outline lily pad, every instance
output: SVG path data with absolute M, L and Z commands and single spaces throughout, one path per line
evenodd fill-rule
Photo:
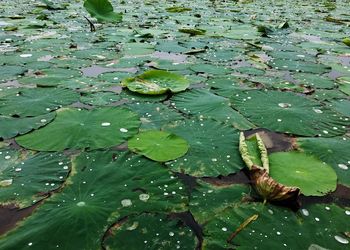
M 112 4 L 107 0 L 85 0 L 84 5 L 85 9 L 88 11 L 91 16 L 96 18 L 99 22 L 111 22 L 113 23 L 122 21 L 122 13 L 115 13 Z
M 149 130 L 136 135 L 128 141 L 128 148 L 133 151 L 155 161 L 162 162 L 173 160 L 182 156 L 188 151 L 189 146 L 187 142 L 183 139 L 177 135 L 161 131 L 153 130 Z
M 299 152 L 280 152 L 276 153 L 269 154 L 270 168 L 270 176 L 281 184 L 292 187 L 298 187 L 305 196 L 322 196 L 335 190 L 337 185 L 337 176 L 332 167 L 324 163 L 315 157 Z
M 94 110 L 62 109 L 58 111 L 56 119 L 49 125 L 25 135 L 16 138 L 17 143 L 26 148 L 42 151 L 61 151 L 65 149 L 82 149 L 86 148 L 91 149 L 107 148 L 113 146 L 121 144 L 137 133 L 140 122 L 137 114 L 127 109 L 115 107 L 107 107 Z
M 84 153 L 76 158 L 73 163 L 74 169 L 63 191 L 55 194 L 38 207 L 31 216 L 20 222 L 15 229 L 0 237 L 0 249 L 52 249 L 58 246 L 64 249 L 96 249 L 100 248 L 105 231 L 116 222 L 125 216 L 145 212 L 175 212 L 184 211 L 187 199 L 183 194 L 183 187 L 178 180 L 159 164 L 140 156 L 133 156 L 128 152 L 120 154 L 114 151 L 107 151 L 101 152 L 97 151 L 92 153 Z
M 122 81 L 122 86 L 126 87 L 130 90 L 142 94 L 157 95 L 162 94 L 169 91 L 176 93 L 177 92 L 183 91 L 189 87 L 189 81 L 184 77 L 178 74 L 160 70 L 151 70 L 145 72 L 137 77 L 131 78 L 127 78 Z

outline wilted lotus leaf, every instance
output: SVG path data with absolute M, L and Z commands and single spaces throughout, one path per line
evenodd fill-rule
M 157 95 L 162 94 L 168 91 L 174 92 L 174 93 L 182 91 L 186 89 L 189 85 L 189 81 L 182 76 L 177 74 L 165 71 L 159 70 L 150 70 L 136 77 L 132 78 L 127 78 L 122 81 L 122 85 L 126 87 L 131 91 L 143 94 Z
M 283 200 L 291 198 L 296 198 L 299 194 L 299 189 L 295 187 L 288 187 L 281 184 L 275 181 L 269 174 L 269 161 L 266 148 L 263 141 L 257 133 L 253 135 L 250 139 L 246 140 L 244 135 L 241 131 L 240 136 L 240 143 L 239 147 L 241 155 L 243 160 L 246 164 L 250 171 L 250 177 L 253 183 L 255 190 L 266 200 Z

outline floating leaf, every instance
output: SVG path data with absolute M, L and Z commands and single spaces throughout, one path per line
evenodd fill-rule
M 137 77 L 131 78 L 127 78 L 122 81 L 122 85 L 126 87 L 131 91 L 143 94 L 156 95 L 162 94 L 168 91 L 174 92 L 174 93 L 182 91 L 189 87 L 189 80 L 178 74 L 165 71 L 157 70 L 151 70 L 145 72 Z
M 174 7 L 170 7 L 166 8 L 166 11 L 172 13 L 179 13 L 193 10 L 190 8 L 188 8 L 180 6 L 172 6 Z
M 186 153 L 189 147 L 188 143 L 180 137 L 174 134 L 168 133 L 163 131 L 149 130 L 136 135 L 128 141 L 128 148 L 136 153 L 141 154 L 152 160 L 162 162 L 173 160 L 182 156 Z
M 55 194 L 38 207 L 31 216 L 20 222 L 15 229 L 0 237 L 0 249 L 52 249 L 58 246 L 64 249 L 100 249 L 104 233 L 113 224 L 125 216 L 145 212 L 175 212 L 184 211 L 187 199 L 182 191 L 183 187 L 178 180 L 159 164 L 140 156 L 133 156 L 129 152 L 123 153 L 105 151 L 105 152 L 96 151 L 91 153 L 84 153 L 76 158 L 73 164 L 74 170 L 65 187 L 61 192 Z
M 65 149 L 82 149 L 86 148 L 91 149 L 107 148 L 113 146 L 118 145 L 124 142 L 133 135 L 137 133 L 140 122 L 137 114 L 127 109 L 115 107 L 107 107 L 89 111 L 74 109 L 62 109 L 58 111 L 56 119 L 49 125 L 25 135 L 16 138 L 17 143 L 26 148 L 43 151 L 61 151 Z
M 99 22 L 111 22 L 113 23 L 122 21 L 122 13 L 115 13 L 112 4 L 107 0 L 85 0 L 84 2 L 84 6 L 91 16 L 96 18 Z
M 337 181 L 337 175 L 331 167 L 314 157 L 300 152 L 280 152 L 276 153 L 269 154 L 270 166 L 270 175 L 277 181 L 285 185 L 299 188 L 304 195 L 322 196 L 336 189 Z
M 193 28 L 181 28 L 180 27 L 179 32 L 189 34 L 192 36 L 200 35 L 204 35 L 206 32 L 207 31 L 203 29 Z

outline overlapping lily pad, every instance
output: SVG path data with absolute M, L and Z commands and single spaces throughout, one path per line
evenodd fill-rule
M 26 148 L 43 151 L 61 151 L 65 149 L 82 149 L 86 148 L 91 149 L 107 148 L 113 146 L 118 145 L 122 143 L 132 136 L 137 133 L 140 122 L 137 114 L 127 109 L 116 107 L 107 107 L 94 110 L 62 109 L 57 112 L 57 116 L 55 120 L 47 126 L 23 136 L 16 138 L 17 143 Z
M 115 222 L 127 215 L 143 212 L 161 212 L 184 211 L 186 198 L 183 194 L 183 188 L 179 181 L 164 168 L 157 163 L 148 160 L 142 157 L 134 156 L 129 153 L 106 152 L 97 152 L 83 154 L 76 159 L 73 165 L 74 169 L 63 191 L 52 196 L 29 217 L 20 223 L 16 229 L 0 237 L 0 249 L 13 249 L 17 248 L 26 249 L 47 249 L 59 247 L 66 249 L 95 249 L 99 248 L 105 231 Z

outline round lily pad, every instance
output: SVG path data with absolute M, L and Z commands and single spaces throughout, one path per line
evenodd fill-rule
M 145 72 L 142 74 L 133 78 L 127 78 L 122 81 L 122 85 L 126 87 L 130 90 L 137 93 L 155 95 L 162 94 L 168 91 L 174 92 L 174 93 L 182 91 L 189 87 L 189 81 L 184 77 L 178 74 L 166 71 L 158 70 L 151 70 Z
M 135 152 L 143 155 L 155 161 L 163 162 L 173 160 L 182 156 L 185 155 L 188 150 L 189 146 L 187 142 L 182 138 L 176 135 L 167 132 L 154 130 L 146 131 L 136 135 L 128 141 L 128 145 L 129 149 Z
M 331 167 L 313 156 L 298 152 L 279 152 L 277 153 L 273 153 L 269 155 L 270 169 L 270 176 L 278 182 L 286 186 L 293 187 L 298 187 L 304 195 L 322 196 L 336 189 L 337 181 L 337 175 Z
M 62 109 L 58 111 L 56 119 L 49 125 L 25 135 L 16 138 L 17 143 L 26 148 L 42 151 L 61 151 L 65 149 L 80 149 L 85 148 L 92 149 L 107 148 L 122 143 L 132 136 L 137 133 L 140 122 L 137 114 L 127 109 L 116 107 L 107 107 L 94 110 Z
M 256 125 L 276 131 L 290 133 L 298 135 L 311 136 L 319 135 L 327 137 L 344 134 L 346 131 L 345 127 L 347 123 L 341 115 L 317 102 L 289 92 L 271 91 L 251 90 L 250 91 L 240 92 L 231 97 L 231 102 L 233 106 L 252 122 Z
M 20 89 L 18 93 L 14 93 L 0 100 L 0 114 L 10 116 L 16 115 L 21 117 L 30 116 L 35 116 L 44 114 L 57 109 L 61 107 L 72 103 L 78 100 L 79 94 L 69 89 L 59 88 L 35 88 L 33 89 Z

